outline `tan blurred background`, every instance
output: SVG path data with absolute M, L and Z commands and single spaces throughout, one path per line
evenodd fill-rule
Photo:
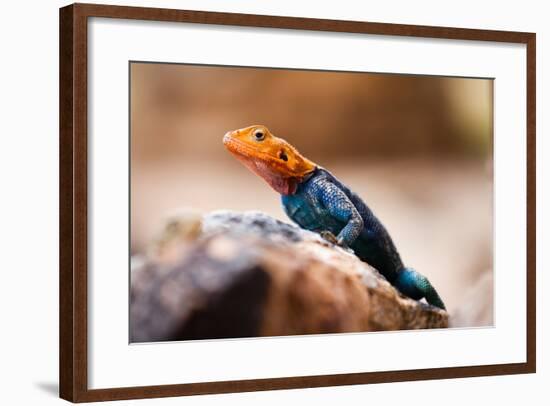
M 360 194 L 389 230 L 405 263 L 429 277 L 440 293 L 454 317 L 454 325 L 492 325 L 493 300 L 492 281 L 492 80 L 403 75 L 331 72 L 160 64 L 131 63 L 131 248 L 133 253 L 142 252 L 153 236 L 161 220 L 177 208 L 190 207 L 205 211 L 220 209 L 260 210 L 286 221 L 278 194 L 233 158 L 221 144 L 226 131 L 254 124 L 265 124 L 275 135 L 285 138 L 310 159 L 325 167 Z

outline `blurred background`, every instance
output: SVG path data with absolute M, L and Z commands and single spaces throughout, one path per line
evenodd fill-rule
M 284 221 L 289 221 L 282 210 L 279 195 L 226 151 L 222 143 L 224 132 L 254 124 L 265 124 L 275 135 L 286 139 L 308 158 L 325 167 L 362 197 L 388 229 L 405 263 L 427 276 L 438 290 L 450 311 L 454 326 L 489 325 L 493 323 L 492 228 L 492 152 L 493 80 L 409 75 L 199 66 L 195 65 L 131 63 L 131 253 L 144 252 L 164 217 L 179 208 L 189 207 L 204 211 L 222 209 L 263 211 Z

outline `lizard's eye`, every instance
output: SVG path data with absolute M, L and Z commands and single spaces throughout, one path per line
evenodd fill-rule
M 279 156 L 279 158 L 286 162 L 287 160 L 288 162 L 288 157 L 286 153 L 284 152 L 286 151 L 280 151 Z
M 259 130 L 257 130 L 254 134 L 255 139 L 259 141 L 263 140 L 265 137 L 265 133 L 263 131 Z

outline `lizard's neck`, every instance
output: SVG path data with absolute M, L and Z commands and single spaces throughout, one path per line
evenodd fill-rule
M 319 168 L 320 167 L 316 166 L 315 167 L 312 171 L 308 173 L 302 178 L 302 182 L 300 183 L 304 183 L 306 182 L 310 179 L 318 172 Z
M 278 192 L 282 195 L 294 195 L 299 190 L 300 186 L 304 184 L 312 178 L 319 168 L 315 167 L 312 171 L 304 175 L 303 177 L 299 178 L 291 178 L 286 180 L 288 186 L 285 190 L 286 193 Z

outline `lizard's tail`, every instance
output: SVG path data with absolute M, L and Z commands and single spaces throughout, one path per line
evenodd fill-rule
M 439 295 L 427 278 L 411 268 L 403 268 L 399 271 L 393 285 L 403 294 L 413 299 L 418 300 L 425 298 L 428 303 L 445 310 L 445 306 Z

